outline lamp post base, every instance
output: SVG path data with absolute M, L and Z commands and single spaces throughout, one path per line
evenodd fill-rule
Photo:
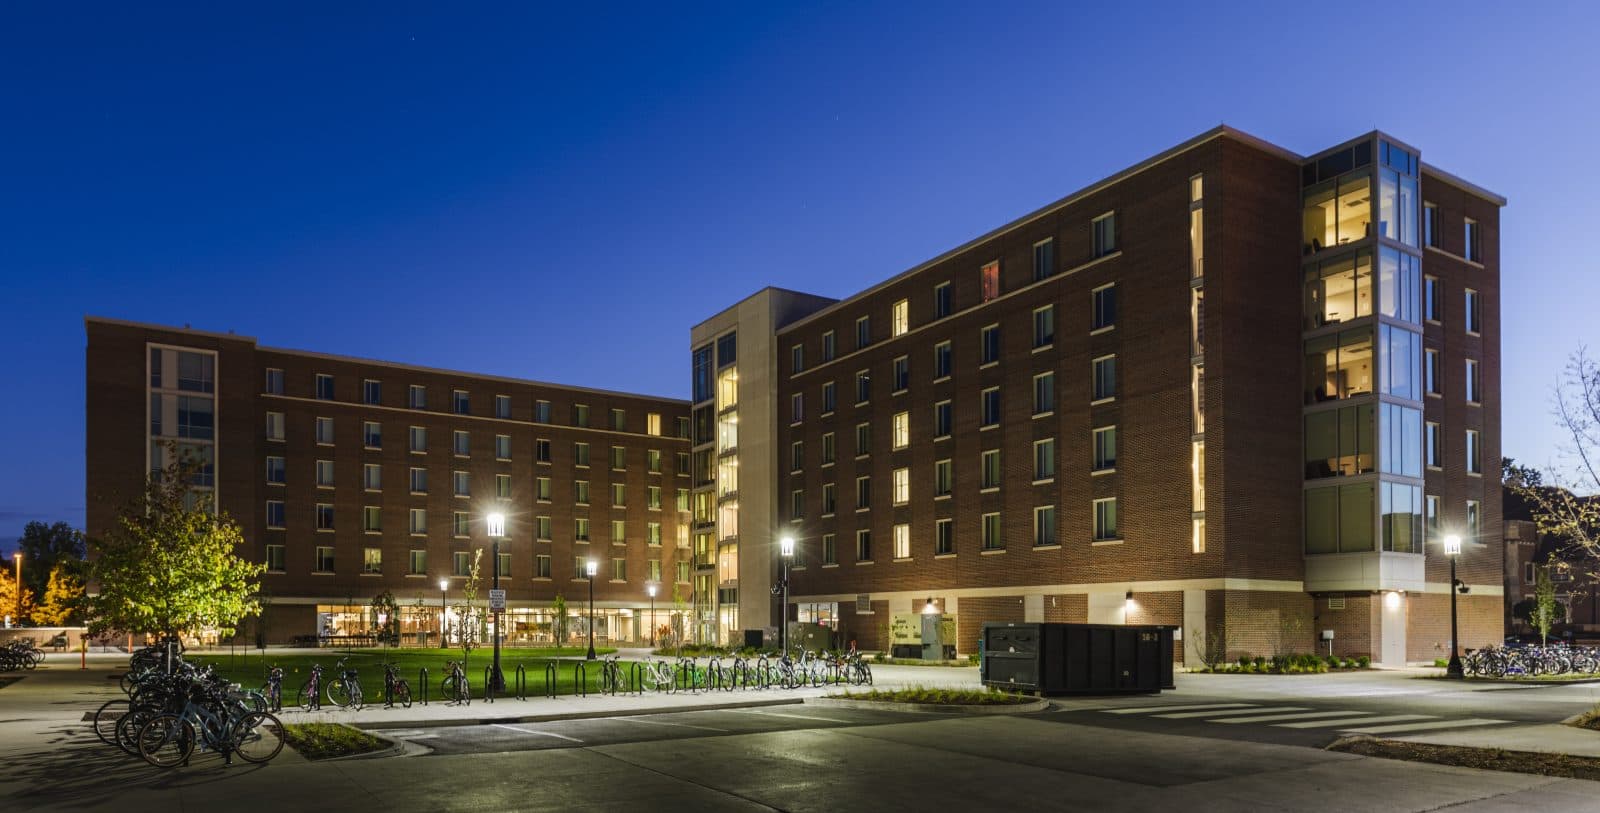
M 1458 654 L 1453 653 L 1448 662 L 1446 670 L 1446 677 L 1450 679 L 1464 679 L 1464 669 Z

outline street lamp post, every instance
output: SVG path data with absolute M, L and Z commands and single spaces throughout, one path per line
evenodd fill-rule
M 439 581 L 439 586 L 441 590 L 441 608 L 439 630 L 440 634 L 441 648 L 448 649 L 447 638 L 445 633 L 446 617 L 447 613 L 446 604 L 446 598 L 448 583 L 448 579 L 442 578 Z
M 1458 584 L 1456 567 L 1461 549 L 1461 537 L 1452 533 L 1444 538 L 1444 550 L 1450 561 L 1450 586 L 1451 652 L 1447 667 L 1446 677 L 1453 679 L 1464 679 L 1464 673 L 1459 653 L 1459 639 L 1457 615 L 1457 600 Z
M 21 577 L 22 557 L 22 552 L 18 550 L 14 552 L 14 557 L 16 573 L 15 577 L 16 581 L 16 603 L 14 621 L 14 625 L 21 626 L 22 618 L 22 593 L 23 591 Z
M 493 609 L 493 660 L 490 678 L 490 688 L 497 693 L 503 693 L 505 689 L 504 675 L 501 666 L 502 609 L 497 606 Z M 500 543 L 505 531 L 505 519 L 503 514 L 497 512 L 487 515 L 487 534 L 492 538 L 494 560 L 492 574 L 492 589 L 499 597 L 500 559 Z
M 654 600 L 657 590 L 657 586 L 653 581 L 647 585 L 647 593 L 649 597 L 650 605 L 649 622 L 649 640 L 651 648 L 655 648 Z
M 780 649 L 786 656 L 788 652 L 787 641 L 788 573 L 790 564 L 795 552 L 795 539 L 789 535 L 784 535 L 780 540 L 780 549 L 781 575 L 780 582 L 781 598 L 779 623 L 780 631 Z
M 588 559 L 585 564 L 586 575 L 589 583 L 588 644 L 586 659 L 591 660 L 597 659 L 594 643 L 594 581 L 598 568 L 597 561 L 593 559 Z

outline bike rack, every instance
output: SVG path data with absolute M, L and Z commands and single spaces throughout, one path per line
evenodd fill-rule
M 644 692 L 643 681 L 644 672 L 642 666 L 638 661 L 630 662 L 629 669 L 630 692 L 642 696 Z
M 558 680 L 558 670 L 556 661 L 548 661 L 545 665 L 544 673 L 545 687 L 544 693 L 546 697 L 555 698 L 556 696 Z
M 587 697 L 586 664 L 582 661 L 573 661 L 574 690 L 574 694 L 580 696 Z
M 425 707 L 429 702 L 429 670 L 425 667 L 420 667 L 419 672 L 419 682 L 421 690 L 421 702 Z
M 484 670 L 483 690 L 484 692 L 484 701 L 490 703 L 495 702 L 495 697 L 493 691 L 493 666 L 486 666 Z
M 706 683 L 708 691 L 713 691 L 721 688 L 721 661 L 720 657 L 713 656 L 708 662 L 706 677 L 707 677 Z
M 697 691 L 695 676 L 695 665 L 693 659 L 680 659 L 677 665 L 675 677 L 675 689 L 680 690 L 686 690 L 692 693 Z
M 519 700 L 526 700 L 526 670 L 523 664 L 518 663 L 515 672 L 515 697 Z

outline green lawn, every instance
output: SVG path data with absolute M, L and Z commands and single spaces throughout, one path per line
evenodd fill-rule
M 381 663 L 390 662 L 398 664 L 401 676 L 410 683 L 414 702 L 420 702 L 419 669 L 429 669 L 429 698 L 434 701 L 441 699 L 439 687 L 446 661 L 461 659 L 460 649 L 398 648 L 394 649 L 356 649 L 347 655 L 345 650 L 331 649 L 313 654 L 265 653 L 255 650 L 234 655 L 219 653 L 185 656 L 188 661 L 215 666 L 219 674 L 247 689 L 263 686 L 269 666 L 276 665 L 284 670 L 284 703 L 292 703 L 296 691 L 308 678 L 312 664 L 322 664 L 324 684 L 335 676 L 336 663 L 342 658 L 348 658 L 347 665 L 358 670 L 363 691 L 369 703 L 381 703 L 384 672 Z M 526 668 L 527 691 L 531 697 L 544 691 L 545 665 L 554 662 L 557 666 L 558 679 L 557 694 L 571 694 L 574 688 L 573 661 L 553 661 L 549 655 L 559 650 L 502 650 L 502 666 L 509 687 L 514 687 L 517 666 Z M 468 660 L 466 670 L 475 697 L 480 697 L 484 672 L 492 661 L 492 649 L 482 648 L 474 651 Z M 598 661 L 588 665 L 586 675 L 589 692 L 598 691 Z M 615 650 L 597 648 L 597 653 L 608 654 Z M 570 650 L 576 657 L 585 654 L 585 650 Z

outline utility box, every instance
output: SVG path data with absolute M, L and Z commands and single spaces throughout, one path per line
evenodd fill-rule
M 1162 689 L 1174 689 L 1173 646 L 1174 626 L 1004 622 L 985 622 L 982 631 L 982 658 L 980 674 L 983 685 L 1042 694 L 1157 693 Z
M 937 661 L 954 659 L 955 655 L 956 628 L 954 616 L 947 616 L 941 613 L 921 614 L 921 640 L 922 644 L 920 656 L 924 661 Z

